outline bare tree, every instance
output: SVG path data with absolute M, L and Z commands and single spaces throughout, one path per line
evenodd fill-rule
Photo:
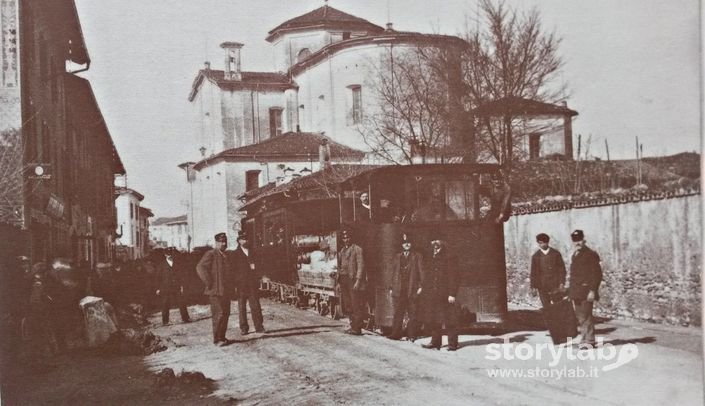
M 521 100 L 529 100 L 551 102 L 565 97 L 565 87 L 555 83 L 563 63 L 558 54 L 559 38 L 554 34 L 543 31 L 539 10 L 534 8 L 524 13 L 509 7 L 502 1 L 480 0 L 476 27 L 467 29 L 461 40 L 452 41 L 450 37 L 430 35 L 425 42 L 415 46 L 389 47 L 381 62 L 371 63 L 373 74 L 368 84 L 377 106 L 368 112 L 358 129 L 366 143 L 376 155 L 391 163 L 411 162 L 412 145 L 417 145 L 429 155 L 431 151 L 445 155 L 465 156 L 465 162 L 473 162 L 478 158 L 508 163 L 526 153 L 525 139 L 528 134 L 544 134 L 559 130 L 560 120 L 535 120 L 522 114 Z M 506 107 L 491 114 L 477 114 L 478 108 L 493 102 Z
M 20 130 L 16 129 L 0 130 L 0 223 L 13 224 L 19 224 L 22 220 L 23 188 L 23 148 L 21 134 Z
M 544 31 L 538 9 L 533 8 L 524 14 L 507 6 L 504 1 L 480 0 L 476 29 L 468 29 L 465 38 L 468 44 L 463 55 L 463 66 L 464 82 L 467 96 L 466 105 L 471 109 L 496 101 L 507 102 L 507 108 L 498 115 L 484 115 L 475 118 L 474 126 L 479 152 L 490 156 L 502 163 L 511 162 L 519 149 L 515 138 L 526 136 L 527 118 L 522 116 L 512 104 L 524 99 L 550 102 L 565 97 L 565 86 L 555 83 L 563 62 L 557 51 L 561 41 L 555 34 Z M 532 128 L 531 131 L 551 131 L 556 124 L 549 124 L 547 128 Z
M 449 133 L 451 128 L 450 77 L 447 63 L 451 58 L 452 51 L 442 47 L 421 45 L 417 47 L 408 47 L 388 48 L 381 63 L 369 63 L 373 73 L 366 85 L 371 89 L 377 108 L 367 112 L 358 130 L 366 143 L 378 157 L 395 164 L 411 163 L 413 146 L 429 151 L 446 146 L 449 142 Z

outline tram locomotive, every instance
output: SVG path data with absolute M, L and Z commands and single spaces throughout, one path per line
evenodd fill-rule
M 430 235 L 442 235 L 448 250 L 454 256 L 460 277 L 456 301 L 461 309 L 461 320 L 466 324 L 474 322 L 502 322 L 507 311 L 506 278 L 503 225 L 509 215 L 509 191 L 499 166 L 490 164 L 426 164 L 399 166 L 337 165 L 282 185 L 265 187 L 249 194 L 242 209 L 246 214 L 241 226 L 254 238 L 253 250 L 260 269 L 264 269 L 270 280 L 263 288 L 273 293 L 277 298 L 303 307 L 313 305 L 321 313 L 338 319 L 347 313 L 348 304 L 343 302 L 336 281 L 338 262 L 337 253 L 342 244 L 338 234 L 344 229 L 349 230 L 355 243 L 362 247 L 367 278 L 368 328 L 386 328 L 392 325 L 391 264 L 395 254 L 399 252 L 403 232 L 410 236 L 412 247 L 426 258 L 431 257 Z

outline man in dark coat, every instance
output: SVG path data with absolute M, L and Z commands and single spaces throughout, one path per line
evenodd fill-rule
M 339 265 L 338 278 L 343 302 L 351 305 L 350 328 L 344 332 L 353 335 L 362 335 L 362 324 L 366 313 L 365 306 L 365 297 L 364 293 L 365 285 L 365 277 L 363 256 L 363 252 L 362 248 L 351 241 L 351 236 L 349 231 L 343 230 L 341 234 L 343 245 L 342 249 L 338 252 Z
M 407 335 L 408 339 L 413 342 L 416 338 L 416 332 L 418 325 L 416 308 L 417 306 L 417 297 L 420 292 L 423 274 L 422 267 L 422 255 L 411 250 L 412 246 L 411 242 L 407 234 L 403 234 L 402 239 L 402 252 L 396 254 L 392 263 L 392 276 L 390 290 L 393 298 L 394 312 L 392 330 L 388 338 L 395 340 L 401 339 L 402 333 L 402 326 L 405 313 L 408 313 Z
M 594 346 L 595 342 L 594 323 L 592 312 L 594 302 L 599 300 L 599 294 L 598 290 L 602 280 L 602 272 L 599 255 L 587 246 L 584 238 L 584 234 L 582 230 L 575 230 L 571 235 L 575 250 L 572 256 L 570 270 L 570 297 L 573 301 L 576 316 L 581 337 L 580 345 L 585 345 Z
M 197 272 L 205 287 L 204 294 L 208 296 L 210 301 L 213 329 L 213 343 L 219 346 L 223 346 L 228 344 L 228 340 L 225 335 L 227 330 L 228 320 L 230 313 L 230 304 L 234 289 L 234 274 L 231 263 L 226 252 L 227 246 L 227 237 L 225 233 L 220 233 L 215 235 L 215 248 L 205 253 L 197 265 Z
M 423 345 L 424 348 L 433 349 L 440 349 L 442 342 L 442 327 L 445 323 L 448 339 L 448 351 L 454 351 L 458 349 L 457 316 L 457 310 L 455 302 L 458 288 L 459 279 L 457 267 L 440 236 L 434 236 L 431 242 L 433 250 L 427 264 L 424 268 L 424 274 L 421 287 L 423 298 L 422 302 L 424 307 L 423 312 L 425 316 L 423 320 L 433 333 L 431 343 Z
M 163 325 L 169 324 L 169 314 L 171 306 L 175 303 L 179 308 L 181 319 L 185 324 L 191 321 L 189 316 L 184 294 L 184 282 L 185 278 L 183 266 L 180 259 L 175 258 L 176 248 L 170 247 L 164 252 L 164 258 L 157 263 L 155 274 L 156 278 L 155 285 L 157 287 L 156 294 L 160 299 L 161 303 Z
M 249 328 L 247 316 L 247 302 L 249 301 L 250 309 L 252 318 L 256 332 L 261 333 L 265 332 L 261 307 L 259 299 L 259 288 L 260 280 L 264 279 L 259 273 L 255 266 L 255 262 L 251 252 L 249 250 L 249 242 L 248 237 L 245 232 L 240 232 L 237 239 L 238 245 L 237 249 L 231 254 L 236 277 L 236 286 L 238 293 L 239 323 L 241 334 L 245 335 L 249 333 Z
M 556 301 L 555 293 L 564 289 L 566 274 L 565 264 L 561 255 L 558 251 L 548 245 L 550 240 L 549 236 L 544 233 L 536 235 L 536 240 L 539 248 L 533 255 L 531 259 L 530 278 L 531 288 L 538 291 L 539 297 L 544 308 Z

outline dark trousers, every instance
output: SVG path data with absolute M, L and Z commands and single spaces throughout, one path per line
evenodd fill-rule
M 542 307 L 545 308 L 552 304 L 557 302 L 558 300 L 557 295 L 553 295 L 549 292 L 553 292 L 555 290 L 550 290 L 539 289 L 538 291 L 540 300 L 542 304 Z
M 161 305 L 162 313 L 162 320 L 163 324 L 167 324 L 169 322 L 169 318 L 170 310 L 173 305 L 178 305 L 182 321 L 186 322 L 190 320 L 185 300 L 184 295 L 179 292 L 171 293 L 173 292 L 160 292 Z
M 593 344 L 595 340 L 594 322 L 592 314 L 593 306 L 593 302 L 591 301 L 574 299 L 573 302 L 579 330 L 582 336 L 581 339 L 581 343 L 588 343 Z
M 213 331 L 213 339 L 214 343 L 221 341 L 226 341 L 226 334 L 230 312 L 230 298 L 225 296 L 209 296 L 212 317 Z
M 355 332 L 361 332 L 363 321 L 366 315 L 366 307 L 364 290 L 353 290 L 354 279 L 343 275 L 339 280 L 343 304 L 349 309 L 350 329 Z
M 258 289 L 253 287 L 239 290 L 238 306 L 239 312 L 239 327 L 242 332 L 249 332 L 249 326 L 247 316 L 247 302 L 249 302 L 252 320 L 256 330 L 263 330 L 263 317 L 259 298 Z
M 416 310 L 416 302 L 415 298 L 410 298 L 405 295 L 393 298 L 394 306 L 394 312 L 392 330 L 390 337 L 395 338 L 401 338 L 403 321 L 405 313 L 408 314 L 407 332 L 406 336 L 410 338 L 415 338 L 418 326 Z
M 446 333 L 448 337 L 448 347 L 458 348 L 457 313 L 457 307 L 444 301 L 441 303 L 437 303 L 437 316 L 440 316 L 439 320 L 444 320 L 444 323 L 436 322 L 429 323 L 429 327 L 432 335 L 431 345 L 437 348 L 440 348 L 442 343 L 442 324 L 445 324 Z M 447 297 L 442 298 L 447 300 Z

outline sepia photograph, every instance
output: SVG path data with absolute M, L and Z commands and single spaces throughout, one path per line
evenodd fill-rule
M 703 103 L 702 6 L 700 0 L 446 0 L 257 0 L 0 0 L 0 405 L 705 405 L 703 350 L 703 212 L 701 190 Z

